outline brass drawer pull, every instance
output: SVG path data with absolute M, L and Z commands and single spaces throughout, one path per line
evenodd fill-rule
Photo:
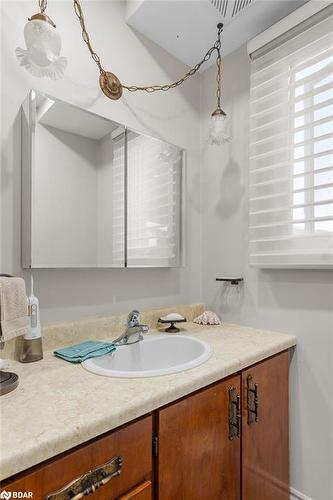
M 259 404 L 258 388 L 258 384 L 256 384 L 252 387 L 253 383 L 253 379 L 251 375 L 247 375 L 247 422 L 249 426 L 255 422 L 257 423 L 259 418 L 258 416 Z
M 89 471 L 71 482 L 57 491 L 49 494 L 45 496 L 44 500 L 78 500 L 94 492 L 114 477 L 118 476 L 121 472 L 122 463 L 122 459 L 120 456 L 116 456 L 110 461 Z
M 232 440 L 236 438 L 236 437 L 240 437 L 241 417 L 240 395 L 236 395 L 235 399 L 235 393 L 236 389 L 233 387 L 228 388 L 229 400 L 228 413 L 229 435 L 229 439 Z

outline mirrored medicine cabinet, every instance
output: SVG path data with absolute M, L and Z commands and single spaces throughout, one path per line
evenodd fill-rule
M 31 91 L 22 106 L 22 263 L 24 268 L 99 268 L 148 267 L 178 267 L 182 262 L 183 204 L 184 150 L 158 139 L 135 131 L 107 118 L 37 92 Z

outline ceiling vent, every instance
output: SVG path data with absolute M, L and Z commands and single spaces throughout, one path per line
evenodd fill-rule
M 216 8 L 222 17 L 225 24 L 229 22 L 239 14 L 245 9 L 255 2 L 257 0 L 209 0 L 212 6 Z

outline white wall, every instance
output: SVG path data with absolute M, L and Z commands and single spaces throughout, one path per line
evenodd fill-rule
M 206 305 L 218 311 L 225 321 L 256 326 L 295 334 L 298 339 L 298 345 L 291 364 L 290 402 L 291 414 L 291 485 L 312 500 L 329 500 L 333 498 L 333 278 L 333 271 L 297 270 L 260 270 L 248 267 L 248 220 L 247 211 L 249 87 L 250 83 L 249 62 L 245 46 L 224 60 L 223 92 L 225 108 L 232 118 L 233 143 L 219 148 L 208 148 L 205 143 L 208 115 L 214 108 L 215 71 L 213 67 L 203 74 L 202 81 L 201 107 L 202 143 L 202 179 L 201 183 L 202 211 L 202 255 L 203 297 Z M 246 279 L 241 293 L 215 282 L 216 276 L 241 274 Z
M 179 88 L 166 93 L 150 95 L 125 93 L 124 98 L 117 102 L 110 101 L 101 95 L 98 86 L 98 70 L 91 58 L 81 37 L 79 22 L 73 10 L 72 3 L 55 1 L 49 3 L 48 14 L 55 21 L 63 39 L 63 55 L 67 56 L 69 62 L 65 78 L 57 82 L 32 77 L 24 69 L 20 68 L 15 56 L 15 49 L 18 45 L 24 48 L 23 27 L 28 17 L 37 11 L 37 2 L 1 2 L 2 44 L 1 92 L 2 106 L 2 167 L 1 171 L 2 241 L 2 258 L 0 271 L 21 275 L 20 258 L 20 132 L 19 107 L 31 87 L 89 109 L 138 130 L 154 135 L 185 148 L 188 153 L 187 178 L 187 267 L 183 269 L 46 270 L 35 271 L 35 287 L 41 303 L 42 319 L 44 323 L 97 314 L 127 311 L 134 307 L 148 308 L 198 300 L 200 296 L 200 232 L 197 224 L 199 212 L 199 81 L 196 77 Z M 174 80 L 185 71 L 186 67 L 152 43 L 126 26 L 124 19 L 125 3 L 114 1 L 97 2 L 84 1 L 86 20 L 93 42 L 106 68 L 112 70 L 127 84 L 141 84 Z

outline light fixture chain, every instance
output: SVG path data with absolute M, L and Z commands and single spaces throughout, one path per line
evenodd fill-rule
M 218 108 L 221 108 L 221 76 L 222 66 L 222 62 L 220 54 L 219 54 L 217 58 L 217 72 L 216 76 L 217 88 L 216 92 L 217 98 L 217 102 Z
M 76 14 L 79 19 L 82 31 L 82 37 L 88 48 L 92 57 L 92 58 L 97 65 L 101 73 L 105 73 L 105 69 L 104 71 L 101 64 L 100 58 L 96 52 L 94 50 L 91 44 L 89 35 L 86 29 L 84 17 L 83 13 L 82 8 L 78 0 L 74 0 L 74 10 Z
M 221 34 L 223 30 L 223 25 L 219 27 L 218 32 L 217 49 L 217 53 L 218 53 L 216 62 L 217 66 L 216 80 L 217 86 L 216 92 L 217 100 L 217 106 L 219 110 L 221 107 L 221 90 L 222 92 L 221 86 L 222 88 L 221 79 L 222 68 L 221 47 Z
M 217 94 L 218 102 L 220 105 L 221 95 L 221 34 L 223 30 L 223 25 L 219 23 L 218 30 L 218 38 L 214 44 L 206 53 L 202 60 L 193 67 L 179 79 L 169 84 L 159 85 L 142 86 L 130 85 L 130 86 L 118 83 L 122 86 L 121 87 L 131 92 L 142 91 L 150 93 L 158 91 L 167 91 L 179 86 L 192 76 L 196 74 L 203 64 L 210 59 L 214 51 L 218 52 L 217 61 Z M 92 58 L 97 65 L 102 75 L 106 75 L 110 74 L 103 69 L 100 58 L 93 48 L 91 44 L 90 38 L 85 25 L 84 15 L 79 0 L 74 0 L 74 9 L 81 26 L 83 39 L 89 50 Z M 40 4 L 45 2 L 45 9 L 47 0 L 39 0 Z
M 218 42 L 216 42 L 207 52 L 202 60 L 198 63 L 186 73 L 183 77 L 176 81 L 169 84 L 162 85 L 142 86 L 129 86 L 123 85 L 123 89 L 124 88 L 131 92 L 140 91 L 145 91 L 151 93 L 157 91 L 167 91 L 174 88 L 179 86 L 186 80 L 197 73 L 201 66 L 211 58 L 212 53 L 216 50 L 218 50 L 217 46 Z

